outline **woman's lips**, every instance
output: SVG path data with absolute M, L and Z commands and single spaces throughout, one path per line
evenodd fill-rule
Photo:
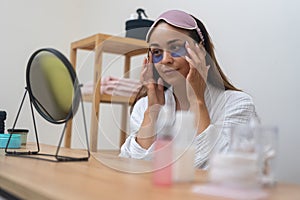
M 176 73 L 177 73 L 177 69 L 166 69 L 168 70 L 164 70 L 163 73 L 166 75 L 170 75 Z

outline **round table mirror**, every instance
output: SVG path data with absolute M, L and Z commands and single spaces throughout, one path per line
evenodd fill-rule
M 70 119 L 76 112 L 79 104 L 78 83 L 74 70 L 70 62 L 58 51 L 54 49 L 40 49 L 33 54 L 29 60 L 26 73 L 27 88 L 32 102 L 38 112 L 47 120 L 53 123 L 64 123 Z
M 36 136 L 37 150 L 33 151 L 26 149 L 23 151 L 7 151 L 11 136 L 8 140 L 5 151 L 7 155 L 28 157 L 32 157 L 32 155 L 41 155 L 36 157 L 38 159 L 48 160 L 50 159 L 42 158 L 40 156 L 55 157 L 55 160 L 50 160 L 51 161 L 85 161 L 89 159 L 90 155 L 88 144 L 88 139 L 83 105 L 79 83 L 77 79 L 76 73 L 70 62 L 68 60 L 63 54 L 56 50 L 51 48 L 44 48 L 38 50 L 32 54 L 28 62 L 26 72 L 26 90 L 24 95 L 13 126 L 12 131 L 14 130 L 27 92 L 28 92 L 30 100 L 31 112 L 33 120 L 34 130 Z M 59 155 L 59 150 L 66 130 L 67 122 L 75 115 L 80 103 L 82 108 L 84 128 L 88 155 L 85 157 L 77 157 L 63 156 Z M 33 106 L 42 117 L 48 121 L 55 124 L 65 124 L 61 135 L 57 149 L 56 154 L 39 153 L 40 150 L 36 124 L 33 110 Z

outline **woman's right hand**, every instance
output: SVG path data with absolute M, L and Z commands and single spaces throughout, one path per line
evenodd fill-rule
M 144 59 L 143 65 L 143 69 L 141 73 L 141 77 L 140 77 L 142 84 L 146 87 L 147 91 L 148 101 L 148 109 L 152 109 L 156 110 L 158 106 L 159 107 L 165 104 L 164 94 L 164 90 L 163 81 L 160 77 L 157 82 L 155 80 L 153 76 L 153 68 L 154 66 L 152 62 L 149 62 L 152 60 L 152 56 L 153 55 L 149 54 L 149 57 Z
M 140 79 L 142 84 L 146 87 L 147 91 L 148 103 L 148 107 L 145 112 L 143 121 L 138 133 L 136 137 L 136 140 L 142 148 L 147 149 L 152 145 L 156 137 L 156 133 L 155 126 L 159 112 L 161 108 L 165 103 L 164 92 L 163 82 L 161 78 L 156 82 L 153 76 L 153 68 L 154 66 L 152 62 L 149 62 L 152 60 L 151 55 L 146 59 L 145 57 L 143 64 L 143 68 Z

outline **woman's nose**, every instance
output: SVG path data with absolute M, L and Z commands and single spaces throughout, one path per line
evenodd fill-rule
M 163 53 L 163 57 L 161 61 L 162 64 L 168 64 L 173 63 L 173 57 L 172 57 L 170 52 L 165 50 Z

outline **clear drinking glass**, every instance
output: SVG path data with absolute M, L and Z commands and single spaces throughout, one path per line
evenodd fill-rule
M 260 173 L 261 183 L 264 185 L 271 186 L 275 184 L 276 182 L 276 168 L 277 164 L 276 162 L 278 155 L 278 127 L 274 126 L 270 126 L 258 125 L 260 126 L 256 126 L 255 131 L 256 138 L 260 151 L 260 161 L 259 159 L 260 167 Z

